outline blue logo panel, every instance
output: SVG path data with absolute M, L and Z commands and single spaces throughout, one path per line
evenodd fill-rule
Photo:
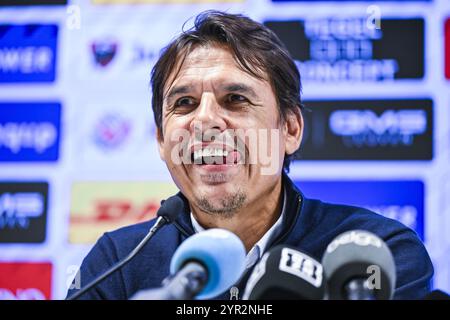
M 385 216 L 399 221 L 415 231 L 422 240 L 424 240 L 424 185 L 422 181 L 296 181 L 295 183 L 305 195 L 309 198 L 319 199 L 325 202 L 358 206 L 363 207 Z
M 14 162 L 19 161 L 57 161 L 59 156 L 61 105 L 58 103 L 41 103 L 0 103 L 0 161 Z
M 52 82 L 55 80 L 57 52 L 57 43 L 58 27 L 54 25 L 31 24 L 23 25 L 8 25 L 0 25 L 0 83 L 33 82 Z
M 43 243 L 46 238 L 49 184 L 46 182 L 24 182 L 12 181 L 6 182 L 0 181 L 0 243 Z
M 325 2 L 323 1 L 329 2 L 333 2 L 337 3 L 342 2 L 428 2 L 433 0 L 272 0 L 272 2 L 281 2 L 279 3 L 286 2 Z
M 343 81 L 351 83 L 358 82 L 389 82 L 401 79 L 423 79 L 425 72 L 425 22 L 424 18 L 400 19 L 389 19 L 381 18 L 377 20 L 382 27 L 378 28 L 372 18 L 363 15 L 359 16 L 340 17 L 332 15 L 321 18 L 308 17 L 307 19 L 279 20 L 268 20 L 263 23 L 278 35 L 280 39 L 286 46 L 297 65 L 302 76 L 302 81 L 325 83 L 339 83 Z M 372 23 L 373 27 L 367 27 L 367 23 Z
M 433 113 L 433 103 L 432 99 L 397 99 L 375 100 L 326 100 L 304 101 L 305 106 L 313 112 L 304 112 L 305 131 L 302 145 L 294 157 L 298 160 L 393 160 L 397 161 L 420 160 L 431 160 L 433 156 L 433 134 L 434 130 Z

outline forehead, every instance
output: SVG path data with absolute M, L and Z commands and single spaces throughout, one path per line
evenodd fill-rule
M 206 81 L 222 81 L 237 80 L 247 82 L 248 84 L 261 85 L 268 85 L 267 77 L 265 72 L 261 72 L 263 79 L 258 78 L 245 71 L 238 63 L 234 57 L 230 49 L 223 46 L 199 46 L 188 53 L 183 61 L 179 61 L 165 83 L 164 91 L 166 92 L 175 85 L 187 81 L 197 80 Z M 180 68 L 180 63 L 182 63 Z
M 181 69 L 188 69 L 193 66 L 200 66 L 198 67 L 206 66 L 208 67 L 212 65 L 224 64 L 237 67 L 237 65 L 230 50 L 228 48 L 221 46 L 213 46 L 210 45 L 206 46 L 199 46 L 195 48 L 189 53 L 188 53 Z

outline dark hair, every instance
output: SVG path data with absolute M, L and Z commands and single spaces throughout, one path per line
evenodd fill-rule
M 169 77 L 173 72 L 176 65 L 180 67 L 184 59 L 195 48 L 202 45 L 223 45 L 229 48 L 240 68 L 246 72 L 257 78 L 262 79 L 266 76 L 274 91 L 280 113 L 280 120 L 284 122 L 288 111 L 301 112 L 302 107 L 300 94 L 301 90 L 300 74 L 294 62 L 283 43 L 272 31 L 263 25 L 239 14 L 230 14 L 218 11 L 205 11 L 196 17 L 193 28 L 183 32 L 166 47 L 162 51 L 161 55 L 151 73 L 152 98 L 152 106 L 156 125 L 162 136 L 162 108 L 164 96 L 164 87 Z M 283 166 L 285 170 L 289 172 L 289 165 L 293 155 L 285 155 Z

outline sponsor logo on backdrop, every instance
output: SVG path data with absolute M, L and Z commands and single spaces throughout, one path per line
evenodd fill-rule
M 424 185 L 422 181 L 413 181 L 410 180 L 406 181 L 295 181 L 296 184 L 308 198 L 320 199 L 326 202 L 350 205 L 361 206 L 387 217 L 399 221 L 416 232 L 423 241 L 424 237 Z
M 447 18 L 445 22 L 445 77 L 448 79 L 450 79 L 450 18 Z
M 104 67 L 108 66 L 113 60 L 116 55 L 119 46 L 117 42 L 105 40 L 96 41 L 91 44 L 91 51 L 93 55 L 94 61 L 97 66 Z
M 340 100 L 306 101 L 305 105 L 312 112 L 305 112 L 305 132 L 301 147 L 295 156 L 296 159 L 307 160 L 431 160 L 433 156 L 433 104 L 431 99 L 418 99 L 416 100 Z
M 174 194 L 179 191 L 173 183 L 161 182 L 137 182 L 78 182 L 73 184 L 72 189 L 70 216 L 69 241 L 72 243 L 94 243 L 104 232 L 114 230 L 129 225 L 149 220 L 155 217 L 161 201 Z
M 158 57 L 158 49 L 155 49 L 155 48 L 143 43 L 137 43 L 137 42 L 133 44 L 132 51 L 132 57 L 131 64 L 134 65 L 144 65 L 147 67 L 151 66 L 155 61 Z
M 48 192 L 48 183 L 42 182 L 0 182 L 0 243 L 41 243 L 45 241 L 46 235 L 47 214 Z
M 0 290 L 0 300 L 47 300 L 51 299 L 51 289 L 52 267 L 51 263 L 8 263 L 0 262 Z
M 0 161 L 57 161 L 59 154 L 60 128 L 61 105 L 58 103 L 45 103 L 0 103 Z
M 96 68 L 96 69 L 105 70 L 112 68 L 116 69 L 127 69 L 123 71 L 130 72 L 131 67 L 133 71 L 140 70 L 147 72 L 155 62 L 159 55 L 159 48 L 156 48 L 154 44 L 149 44 L 139 41 L 134 40 L 132 41 L 125 36 L 120 42 L 115 40 L 96 40 L 90 45 L 93 64 Z M 119 49 L 121 58 L 119 62 Z
M 389 81 L 393 79 L 418 79 L 424 77 L 424 19 L 380 19 L 380 28 L 369 28 L 367 24 L 367 17 L 350 17 L 346 18 L 330 17 L 324 18 L 313 18 L 305 20 L 275 21 L 266 21 L 264 24 L 273 30 L 285 44 L 298 65 L 304 81 L 333 82 L 351 81 L 366 82 Z M 407 56 L 403 52 L 408 52 Z
M 58 27 L 55 25 L 33 24 L 16 25 L 8 24 L 2 24 L 0 27 L 0 83 L 31 82 L 52 82 L 55 80 L 57 55 L 57 45 Z
M 98 168 L 102 170 L 114 170 L 125 165 L 135 170 L 148 168 L 148 163 L 163 164 L 159 156 L 157 142 L 155 138 L 155 126 L 151 118 L 148 114 L 147 102 L 138 100 L 134 100 L 129 100 L 118 101 L 114 104 L 85 104 L 86 111 L 79 120 L 80 123 L 76 148 L 78 151 L 72 160 L 91 168 Z M 155 165 L 151 167 L 155 170 Z
M 328 1 L 337 2 L 337 0 L 272 0 L 272 2 L 319 2 Z M 413 1 L 422 2 L 427 2 L 432 0 L 381 0 L 384 1 L 403 2 L 415 2 Z M 377 0 L 344 0 L 342 1 L 355 2 L 361 1 L 366 2 L 375 2 L 379 3 L 381 1 Z
M 180 3 L 178 4 L 191 3 L 217 3 L 238 2 L 242 2 L 246 0 L 91 0 L 93 4 L 147 4 L 163 4 L 161 3 L 175 4 Z
M 16 6 L 35 5 L 65 5 L 67 4 L 67 0 L 3 0 L 0 2 L 0 6 Z
M 120 114 L 116 113 L 110 113 L 106 114 L 100 118 L 94 129 L 93 137 L 95 144 L 99 147 L 104 150 L 113 150 L 118 148 L 124 144 L 129 137 L 132 129 L 132 123 L 130 119 L 127 119 Z

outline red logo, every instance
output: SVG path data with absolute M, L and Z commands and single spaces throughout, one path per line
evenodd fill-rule
M 0 263 L 0 300 L 47 300 L 51 298 L 51 285 L 52 265 L 49 263 Z
M 159 202 L 149 201 L 139 206 L 135 204 L 131 201 L 125 200 L 104 199 L 95 201 L 95 209 L 92 216 L 76 216 L 71 218 L 71 223 L 87 223 L 110 222 L 121 222 L 125 219 L 132 219 L 135 224 L 156 217 L 156 213 L 160 206 Z
M 445 75 L 447 79 L 450 79 L 450 18 L 448 18 L 445 23 Z

